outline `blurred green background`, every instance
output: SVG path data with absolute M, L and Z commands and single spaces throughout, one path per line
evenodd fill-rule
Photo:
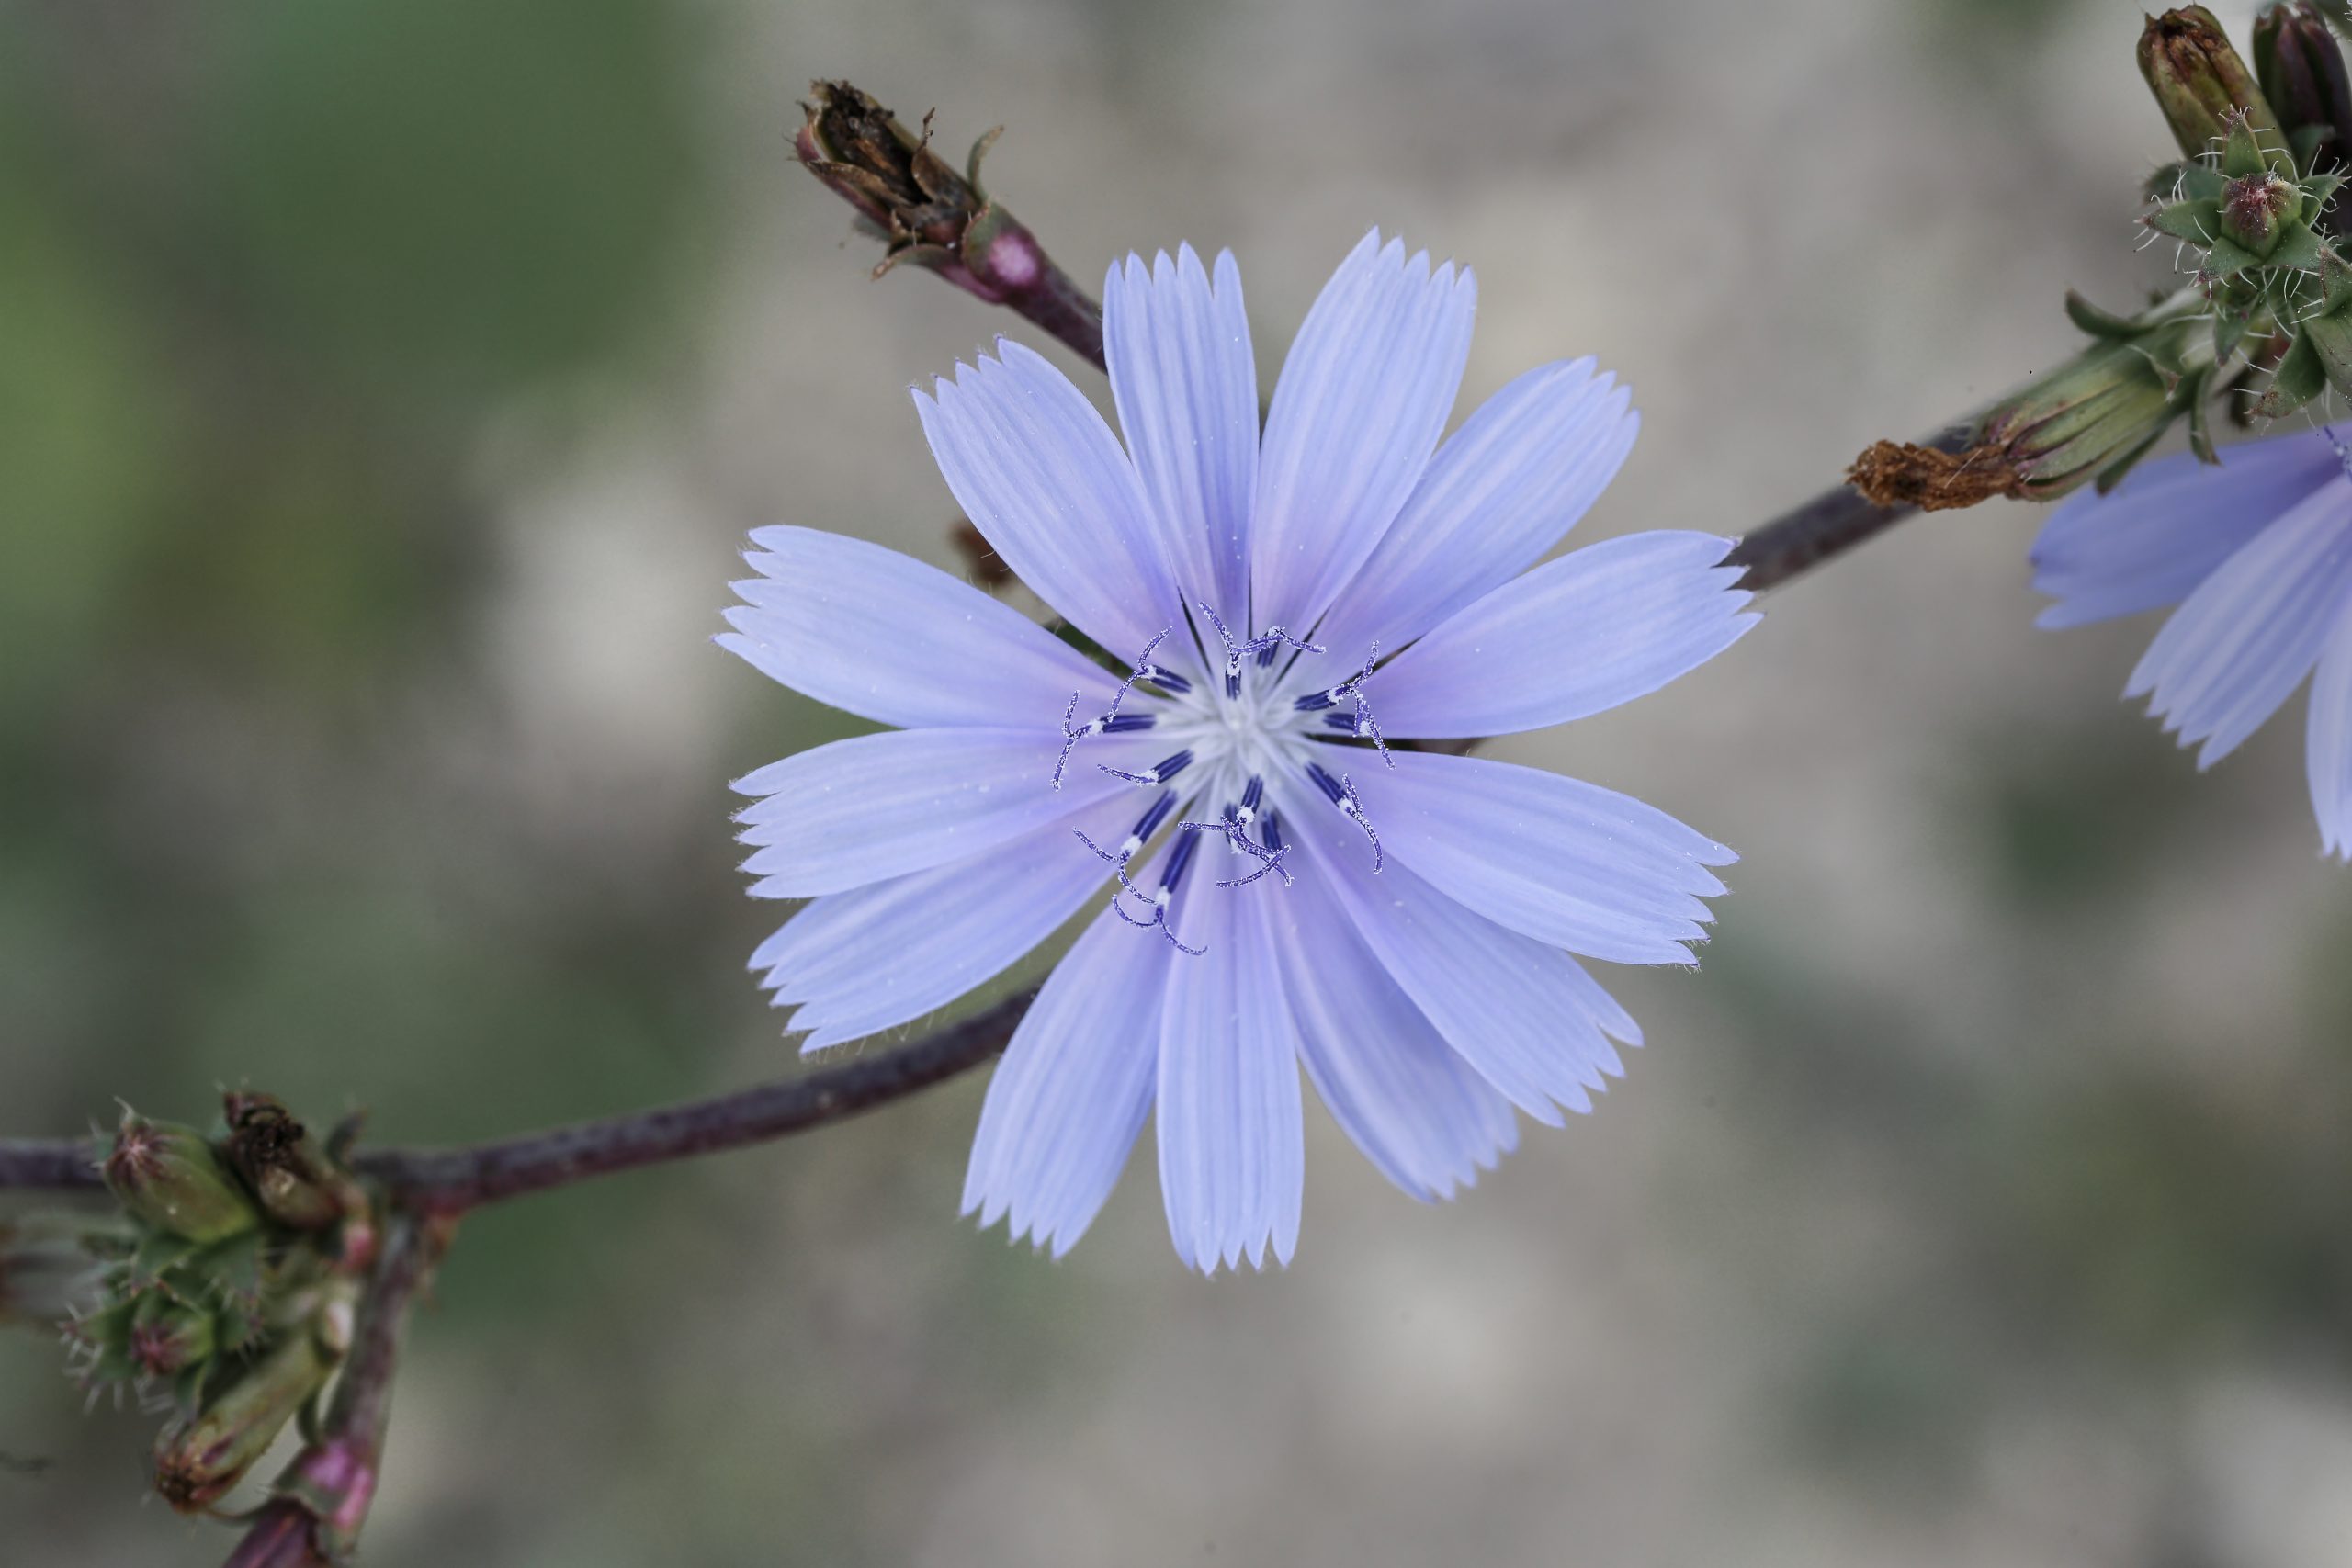
M 1003 119 L 991 182 L 1083 280 L 1130 247 L 1232 244 L 1245 262 L 1263 379 L 1330 265 L 1374 221 L 1479 268 L 1483 316 L 1464 406 L 1533 362 L 1594 352 L 1635 385 L 1644 441 L 1580 537 L 1659 525 L 1737 531 L 1823 483 L 1868 439 L 1928 429 L 2062 352 L 2064 287 L 2121 303 L 2163 273 L 2130 252 L 2132 183 L 2166 145 L 2131 63 L 2141 8 L 2111 0 L 1079 4 L 1079 0 L 0 0 L 0 1133 L 66 1133 L 132 1102 L 193 1120 L 242 1082 L 401 1141 L 453 1140 L 704 1091 L 786 1070 L 793 1056 L 741 965 L 778 914 L 741 897 L 724 781 L 842 725 L 708 647 L 742 533 L 777 519 L 854 531 L 952 566 L 951 514 L 904 390 L 1015 323 L 916 274 L 865 283 L 874 253 L 786 151 L 806 78 L 844 73 L 955 144 Z M 1927 520 L 1785 593 L 1734 656 L 1636 707 L 1496 750 L 1637 792 L 1747 852 L 1702 973 L 1610 973 L 1653 1041 L 1596 1117 L 1527 1145 L 1462 1203 L 1425 1210 L 1394 1194 L 1313 1112 L 1305 1243 L 1287 1274 L 1200 1281 L 1169 1254 L 1147 1152 L 1074 1257 L 1052 1265 L 954 1216 L 980 1078 L 795 1144 L 537 1199 L 475 1217 L 413 1333 L 371 1564 L 1765 1562 L 2323 1568 L 2352 1559 L 2352 874 L 2317 860 L 2294 717 L 2208 778 L 2114 696 L 2150 626 L 2037 634 L 2022 558 L 2036 514 L 2016 506 Z M 48 1341 L 0 1337 L 0 1451 L 51 1466 L 0 1477 L 0 1561 L 38 1565 L 214 1562 L 232 1537 L 140 1503 L 149 1420 L 82 1407 Z

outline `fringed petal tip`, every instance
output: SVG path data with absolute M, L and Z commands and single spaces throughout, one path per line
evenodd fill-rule
M 1003 1240 L 1008 1247 L 1026 1246 L 1031 1254 L 1056 1263 L 1063 1261 L 1082 1237 L 1084 1226 L 1075 1232 L 1019 1228 L 1008 1224 Z M 976 1229 L 983 1235 L 1007 1218 L 1006 1206 L 1001 1201 L 992 1201 L 984 1214 L 978 1201 L 967 1200 L 960 1212 L 965 1219 L 977 1219 Z

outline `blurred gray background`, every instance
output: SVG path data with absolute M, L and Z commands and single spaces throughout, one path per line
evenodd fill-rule
M 859 533 L 950 567 L 953 513 L 905 391 L 1016 322 L 915 273 L 866 283 L 875 252 L 786 151 L 806 79 L 844 74 L 957 147 L 1001 120 L 990 184 L 1084 282 L 1129 247 L 1231 245 L 1243 260 L 1264 378 L 1331 265 L 1374 222 L 1477 267 L 1482 311 L 1463 408 L 1535 362 L 1592 352 L 1635 387 L 1645 435 L 1579 539 L 1661 525 L 1737 532 L 1829 481 L 1870 438 L 1922 433 L 2065 352 L 2064 287 L 2127 305 L 2163 268 L 2132 251 L 2134 183 L 2169 145 L 2132 64 L 2142 6 L 2115 0 L 1491 0 L 1080 5 L 1076 0 L 0 1 L 0 1132 L 66 1133 L 133 1103 L 201 1120 L 220 1083 L 263 1086 L 321 1116 L 365 1105 L 379 1138 L 449 1141 L 711 1090 L 792 1067 L 742 961 L 779 914 L 741 896 L 725 780 L 849 728 L 708 646 L 745 530 L 777 519 Z M 524 1201 L 471 1219 L 411 1343 L 369 1564 L 1934 1564 L 2323 1568 L 2352 1560 L 2352 873 L 2321 862 L 2301 779 L 2301 703 L 2208 779 L 2116 694 L 2154 624 L 2038 634 L 2023 557 L 2039 514 L 2007 504 L 1922 521 L 1784 592 L 1736 651 L 1654 700 L 1493 750 L 1638 793 L 1745 852 L 1702 973 L 1606 971 L 1652 1040 L 1595 1116 L 1525 1146 L 1460 1203 L 1417 1207 L 1312 1111 L 1304 1245 L 1287 1273 L 1200 1280 L 1172 1259 L 1147 1151 L 1078 1252 L 1054 1265 L 955 1217 L 982 1076 L 803 1141 Z M 148 1420 L 82 1408 L 46 1339 L 0 1336 L 0 1450 L 55 1465 L 0 1478 L 0 1560 L 37 1565 L 217 1562 L 232 1536 L 141 1502 Z

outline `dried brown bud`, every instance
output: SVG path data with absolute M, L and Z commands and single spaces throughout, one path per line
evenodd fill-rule
M 910 132 L 883 105 L 845 81 L 820 81 L 811 84 L 813 102 L 802 104 L 807 121 L 796 139 L 796 151 L 811 171 L 847 199 L 897 248 L 922 244 L 957 249 L 968 223 L 986 206 L 974 184 L 930 149 L 930 116 L 921 135 Z
M 2025 480 L 1997 445 L 1980 445 L 1957 454 L 1912 443 L 1880 440 L 1859 455 L 1849 467 L 1847 480 L 1876 506 L 1906 506 L 1928 512 L 1966 508 L 1997 497 L 2026 495 Z
M 950 530 L 950 541 L 964 562 L 967 574 L 980 586 L 993 592 L 1015 581 L 1014 574 L 981 532 L 967 520 L 958 519 Z
M 795 143 L 797 155 L 817 178 L 849 202 L 887 246 L 877 276 L 904 261 L 928 268 L 987 302 L 1011 307 L 1101 366 L 1101 310 L 1056 266 L 1030 231 L 985 193 L 978 167 L 998 132 L 980 137 L 960 172 L 932 150 L 929 116 L 920 134 L 910 130 L 874 98 L 844 81 L 815 81 Z
M 227 1153 L 231 1164 L 252 1189 L 273 1221 L 295 1230 L 321 1230 L 351 1213 L 364 1212 L 365 1201 L 353 1180 L 328 1155 L 318 1140 L 276 1098 L 238 1090 L 224 1097 L 224 1117 L 228 1126 Z

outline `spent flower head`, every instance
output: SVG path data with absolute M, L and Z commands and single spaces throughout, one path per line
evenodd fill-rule
M 812 1050 L 907 1023 L 1002 972 L 1091 902 L 1098 911 L 1027 1011 L 991 1084 L 969 1165 L 965 1208 L 1062 1253 L 1104 1201 L 1145 1119 L 1156 1116 L 1162 1193 L 1177 1252 L 1201 1269 L 1293 1255 L 1303 1163 L 1300 1067 L 1365 1155 L 1415 1197 L 1448 1197 L 1515 1144 L 1514 1108 L 1550 1124 L 1589 1106 L 1641 1031 L 1577 959 L 1688 964 L 1730 851 L 1635 799 L 1532 769 L 1408 747 L 1538 728 L 1602 711 L 1657 689 L 1722 651 L 1753 623 L 1724 537 L 1691 532 L 1636 533 L 1535 565 L 1609 483 L 1636 433 L 1626 392 L 1586 360 L 1542 366 L 1499 391 L 1441 446 L 1471 340 L 1473 278 L 1373 232 L 1340 265 L 1290 348 L 1261 434 L 1252 341 L 1233 257 L 1129 257 L 1106 277 L 1103 328 L 1121 439 L 1059 371 L 1012 342 L 915 396 L 947 485 L 996 552 L 1097 658 L 958 581 L 875 545 L 796 527 L 761 529 L 724 645 L 786 685 L 896 729 L 793 755 L 739 782 L 755 896 L 811 900 L 752 958 Z
M 797 156 L 817 179 L 852 205 L 865 228 L 886 243 L 877 278 L 903 262 L 927 268 L 985 301 L 1012 307 L 1065 340 L 1099 348 L 1100 316 L 1049 257 L 1033 233 L 983 187 L 979 166 L 999 133 L 993 130 L 977 140 L 960 171 L 933 151 L 929 115 L 918 132 L 897 119 L 887 107 L 846 81 L 815 81 L 795 143 Z

